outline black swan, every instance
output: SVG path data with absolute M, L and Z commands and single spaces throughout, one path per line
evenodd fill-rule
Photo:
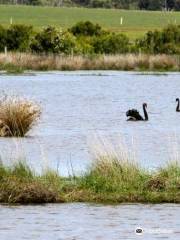
M 180 112 L 180 102 L 179 98 L 176 98 L 177 105 L 176 110 L 176 112 Z
M 148 121 L 148 114 L 146 108 L 147 108 L 147 104 L 145 103 L 143 103 L 143 106 L 144 118 L 142 117 L 136 109 L 132 109 L 127 111 L 126 114 L 127 117 L 130 117 L 126 120 L 129 121 Z

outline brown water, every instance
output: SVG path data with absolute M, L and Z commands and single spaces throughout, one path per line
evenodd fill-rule
M 180 138 L 180 126 L 179 122 L 180 118 L 180 114 L 175 112 L 176 103 L 175 102 L 176 97 L 180 97 L 180 73 L 156 74 L 146 74 L 112 71 L 81 71 L 79 72 L 57 72 L 39 73 L 19 76 L 5 75 L 0 75 L 0 90 L 8 94 L 17 94 L 32 98 L 41 103 L 43 110 L 43 114 L 41 122 L 25 139 L 0 139 L 0 148 L 1 158 L 8 163 L 16 156 L 26 156 L 27 161 L 38 170 L 47 165 L 53 168 L 58 168 L 61 174 L 67 174 L 72 171 L 83 171 L 90 162 L 91 158 L 89 145 L 94 144 L 94 135 L 112 141 L 115 145 L 122 140 L 129 146 L 133 144 L 136 152 L 137 158 L 142 164 L 148 167 L 156 167 L 166 162 L 172 154 L 175 143 L 179 144 Z M 138 109 L 142 113 L 141 103 L 148 102 L 149 122 L 127 122 L 125 114 L 128 109 L 133 107 Z
M 11 239 L 16 240 L 51 240 L 49 239 L 58 240 L 107 240 L 144 239 L 148 240 L 163 239 L 176 240 L 180 239 L 180 209 L 179 205 L 170 204 L 152 205 L 143 205 L 139 204 L 135 205 L 127 205 L 109 206 L 97 205 L 79 204 L 74 204 L 47 205 L 43 206 L 18 206 L 12 207 L 0 206 L 0 240 L 7 240 Z M 140 227 L 144 230 L 143 234 L 140 236 L 135 234 L 135 229 Z

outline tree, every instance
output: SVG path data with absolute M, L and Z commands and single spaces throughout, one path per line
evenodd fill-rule
M 138 5 L 139 9 L 142 9 L 140 10 L 144 9 L 148 9 L 149 5 L 149 0 L 139 0 Z
M 176 0 L 175 3 L 175 7 L 174 5 L 175 10 L 180 11 L 180 0 Z

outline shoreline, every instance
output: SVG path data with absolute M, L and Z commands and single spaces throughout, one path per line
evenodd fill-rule
M 51 170 L 47 170 L 39 176 L 23 162 L 18 162 L 14 165 L 10 167 L 7 167 L 1 163 L 0 168 L 0 204 L 34 204 L 57 203 L 68 203 L 79 202 L 90 203 L 109 204 L 132 203 L 156 204 L 159 203 L 180 203 L 180 167 L 179 163 L 175 162 L 168 163 L 163 167 L 155 170 L 151 172 L 138 166 L 135 162 L 131 161 L 118 160 L 113 158 L 101 157 L 83 175 L 77 176 L 62 177 L 56 172 Z
M 163 54 L 153 55 L 139 54 L 109 55 L 77 56 L 47 55 L 41 55 L 26 53 L 20 53 L 16 53 L 0 54 L 0 71 L 5 71 L 12 74 L 21 74 L 25 71 L 68 71 L 91 70 L 112 70 L 123 71 L 146 72 L 180 72 L 180 55 L 167 55 Z

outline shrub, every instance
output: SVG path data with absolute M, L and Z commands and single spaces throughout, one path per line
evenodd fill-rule
M 87 37 L 81 36 L 77 38 L 77 42 L 76 53 L 79 54 L 86 54 L 84 55 L 90 54 L 94 54 L 94 49 L 92 39 L 91 37 Z
M 10 137 L 14 136 L 18 137 L 22 137 L 32 128 L 39 118 L 41 113 L 40 108 L 38 105 L 31 101 L 17 97 L 12 97 L 4 96 L 0 101 L 0 136 L 3 137 Z
M 6 46 L 6 44 L 7 30 L 2 26 L 0 26 L 0 50 L 1 52 L 4 51 L 4 47 Z
M 6 42 L 8 50 L 12 50 L 14 51 L 16 50 L 21 51 L 25 51 L 29 49 L 32 33 L 32 26 L 27 26 L 20 24 L 16 25 L 10 25 L 12 26 L 8 29 L 7 30 L 7 35 Z
M 84 21 L 86 22 L 79 22 L 73 26 L 70 30 L 73 34 L 73 35 L 78 36 L 78 35 L 89 36 L 98 36 L 102 34 L 103 32 L 101 26 L 98 24 L 93 24 L 93 23 L 89 21 Z
M 90 2 L 90 6 L 94 8 L 111 8 L 112 6 L 112 2 L 109 0 L 91 0 Z
M 100 37 L 96 37 L 93 44 L 95 53 L 115 54 L 122 53 L 127 53 L 129 50 L 129 38 L 122 34 L 118 34 L 112 33 L 111 34 L 107 34 Z
M 74 50 L 76 45 L 75 39 L 76 38 L 69 33 L 70 32 L 61 31 L 53 27 L 47 27 L 42 31 L 36 34 L 35 38 L 32 44 L 31 45 L 31 50 L 36 52 L 55 53 L 62 53 L 69 54 Z
M 137 40 L 136 44 L 136 48 L 141 50 L 146 53 L 151 53 L 151 54 L 155 53 L 156 54 L 160 53 L 173 54 L 179 54 L 180 52 L 180 24 L 179 26 L 173 25 L 169 25 L 169 26 L 165 28 L 161 31 L 153 31 L 155 32 L 150 31 L 146 34 L 144 38 Z

